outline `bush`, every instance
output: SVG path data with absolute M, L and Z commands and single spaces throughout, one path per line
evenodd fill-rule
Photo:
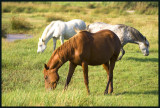
M 87 6 L 87 8 L 92 9 L 96 8 L 97 7 L 93 4 L 90 4 L 90 2 Z
M 2 8 L 2 12 L 8 13 L 12 11 L 15 7 L 13 6 L 4 6 L 6 7 Z
M 1 34 L 2 38 L 7 38 L 6 33 L 7 35 L 7 30 L 3 25 L 2 27 Z
M 23 18 L 17 17 L 12 17 L 11 20 L 11 26 L 13 30 L 30 30 L 32 27 L 32 25 L 27 21 Z
M 75 13 L 83 11 L 82 10 L 82 8 L 76 7 L 66 7 L 64 10 L 64 12 L 75 12 Z M 63 11 L 63 10 L 62 9 L 62 11 Z
M 29 13 L 37 12 L 37 9 L 32 7 L 28 7 L 26 8 L 25 8 L 24 12 Z
M 103 14 L 101 13 L 106 14 L 110 13 L 110 9 L 109 9 L 105 7 L 103 8 L 98 8 L 92 11 L 92 14 Z
M 26 7 L 17 7 L 11 12 L 15 13 L 19 13 L 24 12 L 25 8 Z
M 50 15 L 46 16 L 46 22 L 50 22 L 56 20 L 60 20 L 64 21 L 65 20 L 61 17 L 53 15 Z
M 37 11 L 37 9 L 30 6 L 28 7 L 17 7 L 11 12 L 16 13 L 24 13 L 22 12 L 28 13 L 32 13 Z

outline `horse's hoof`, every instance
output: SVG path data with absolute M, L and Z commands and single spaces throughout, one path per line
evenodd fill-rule
M 105 91 L 104 94 L 105 95 L 107 95 L 109 93 Z
M 117 61 L 121 60 L 121 58 L 118 58 Z

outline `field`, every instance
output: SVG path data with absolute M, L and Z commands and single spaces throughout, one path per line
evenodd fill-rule
M 20 2 L 22 3 L 14 2 L 2 2 L 2 30 L 5 30 L 5 33 L 12 34 L 20 33 L 33 35 L 32 39 L 17 40 L 13 42 L 9 42 L 2 38 L 1 72 L 1 94 L 2 92 L 1 100 L 2 106 L 159 106 L 158 74 L 158 43 L 158 2 L 131 2 L 79 2 L 81 3 L 73 2 Z M 90 95 L 87 95 L 86 87 L 85 87 L 82 69 L 80 66 L 77 67 L 69 85 L 67 91 L 63 92 L 63 90 L 68 72 L 69 62 L 65 63 L 59 70 L 60 79 L 56 89 L 53 91 L 46 91 L 44 87 L 44 80 L 43 73 L 44 63 L 47 63 L 51 56 L 53 49 L 53 41 L 50 40 L 45 51 L 41 54 L 37 54 L 38 41 L 47 25 L 53 20 L 59 20 L 68 21 L 74 19 L 81 19 L 85 21 L 87 25 L 94 22 L 105 22 L 111 24 L 125 24 L 133 27 L 140 31 L 147 39 L 150 43 L 149 56 L 143 56 L 137 44 L 127 44 L 124 48 L 126 52 L 121 61 L 117 62 L 114 70 L 113 85 L 114 90 L 112 94 L 104 95 L 104 91 L 107 84 L 107 74 L 102 66 L 89 66 L 89 81 Z M 18 24 L 13 25 L 12 21 L 15 18 L 19 18 L 18 22 L 26 22 L 23 26 L 28 28 L 25 29 L 17 28 Z M 58 48 L 60 46 L 60 42 L 58 39 L 57 46 Z M 134 10 L 133 13 L 126 12 L 129 10 Z

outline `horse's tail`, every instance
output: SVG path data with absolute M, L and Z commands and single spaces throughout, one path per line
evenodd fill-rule
M 86 31 L 89 31 L 89 26 L 90 26 L 89 24 L 86 28 Z

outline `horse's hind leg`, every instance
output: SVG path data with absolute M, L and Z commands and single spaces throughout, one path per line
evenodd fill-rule
M 103 63 L 103 68 L 106 70 L 107 74 L 107 82 L 109 82 L 109 62 L 108 62 L 104 64 Z M 109 90 L 111 86 L 111 85 L 110 83 L 109 86 Z M 108 91 L 107 90 L 107 92 L 108 92 Z
M 82 62 L 82 66 L 83 70 L 84 80 L 87 90 L 88 96 L 90 92 L 88 84 L 89 84 L 88 77 L 88 64 L 86 62 Z
M 109 72 L 107 72 L 108 76 L 108 81 L 105 92 L 103 93 L 105 94 L 109 93 L 107 92 L 112 93 L 113 91 L 113 71 L 115 64 L 115 63 L 117 59 L 117 57 L 115 56 L 113 56 L 110 61 L 109 70 Z M 109 91 L 108 89 L 109 87 Z
M 125 54 L 125 49 L 124 51 L 123 47 L 121 47 L 121 54 L 122 52 L 121 56 L 117 59 L 117 61 L 121 60 L 124 54 Z
M 76 65 L 71 62 L 68 63 L 70 63 L 69 66 L 69 71 L 66 82 L 64 89 L 65 90 L 66 90 L 70 81 L 75 69 L 77 65 Z

